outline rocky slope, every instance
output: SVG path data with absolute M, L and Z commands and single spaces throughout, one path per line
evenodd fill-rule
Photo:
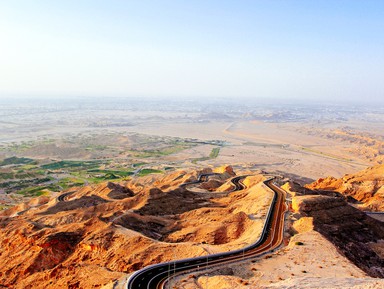
M 179 186 L 183 183 L 196 180 L 198 172 L 188 171 L 177 171 L 164 176 L 150 176 L 139 178 L 123 183 L 105 183 L 94 187 L 88 186 L 65 192 L 58 198 L 40 198 L 7 210 L 0 212 L 0 287 L 9 288 L 98 288 L 147 265 L 177 258 L 185 258 L 238 248 L 258 238 L 272 194 L 261 185 L 263 177 L 259 175 L 246 178 L 247 190 L 234 192 L 229 179 L 236 174 L 230 168 L 224 167 L 216 170 L 219 174 L 212 177 L 205 183 L 184 188 Z M 204 172 L 212 172 L 209 168 Z
M 196 180 L 199 171 L 178 171 L 164 175 L 151 175 L 122 183 L 105 183 L 93 187 L 87 186 L 68 191 L 53 199 L 42 197 L 0 212 L 0 288 L 115 288 L 114 283 L 128 273 L 153 263 L 213 253 L 240 248 L 258 238 L 273 194 L 262 185 L 263 175 L 248 176 L 243 182 L 248 189 L 234 192 L 230 180 L 235 174 L 230 167 L 222 167 L 214 170 L 217 174 L 201 184 L 184 187 L 179 185 Z M 382 167 L 375 167 L 353 175 L 346 176 L 340 180 L 328 178 L 304 187 L 294 182 L 288 182 L 283 186 L 292 202 L 287 218 L 284 245 L 275 252 L 257 259 L 216 269 L 210 272 L 196 272 L 175 280 L 177 288 L 322 288 L 384 288 L 384 276 L 384 228 L 383 223 L 371 218 L 347 202 L 356 200 L 368 205 L 381 189 Z M 211 168 L 200 172 L 211 173 Z M 236 172 L 247 175 L 251 172 Z M 345 190 L 349 185 L 353 190 Z
M 368 216 L 359 210 L 349 205 L 342 199 L 329 196 L 320 195 L 306 195 L 293 197 L 292 208 L 305 216 L 313 218 L 314 229 L 320 233 L 332 243 L 345 256 L 370 276 L 375 277 L 384 278 L 384 257 L 381 251 L 384 249 L 384 224 Z
M 309 189 L 294 182 L 288 182 L 282 186 L 291 200 L 290 212 L 287 214 L 286 229 L 284 244 L 279 250 L 260 258 L 225 266 L 208 271 L 196 272 L 192 275 L 182 277 L 174 281 L 176 288 L 196 289 L 221 288 L 257 289 L 262 288 L 352 288 L 381 289 L 384 285 L 384 230 L 383 223 L 371 218 L 362 212 L 347 203 L 343 194 L 336 192 Z
M 327 190 L 339 192 L 346 196 L 350 202 L 361 203 L 360 207 L 365 210 L 376 211 L 384 211 L 384 165 L 379 165 L 377 166 L 368 168 L 355 174 L 350 174 L 338 179 L 331 177 L 320 179 L 311 184 L 307 185 L 307 188 L 314 190 Z

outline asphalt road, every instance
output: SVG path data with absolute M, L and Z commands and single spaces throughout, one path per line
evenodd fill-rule
M 174 261 L 152 265 L 144 268 L 131 275 L 127 282 L 127 289 L 145 288 L 148 289 L 157 289 L 164 288 L 169 278 L 176 275 L 203 269 L 211 268 L 213 266 L 226 264 L 259 256 L 276 248 L 280 245 L 283 239 L 284 219 L 284 215 L 287 208 L 285 201 L 285 192 L 273 184 L 272 180 L 268 180 L 263 183 L 275 193 L 266 218 L 265 224 L 260 238 L 257 242 L 246 247 L 238 250 L 211 255 Z M 244 185 L 240 182 L 242 177 L 235 177 L 232 182 L 235 186 L 235 190 L 243 189 Z M 198 180 L 191 183 L 196 183 L 208 177 L 207 173 L 205 176 L 199 176 Z
M 180 187 L 186 188 L 190 185 L 198 184 L 204 182 L 208 181 L 210 176 L 218 175 L 222 175 L 218 173 L 207 173 L 205 174 L 201 174 L 199 175 L 197 180 L 195 181 L 185 183 L 180 185 Z M 241 180 L 248 176 L 245 175 L 243 176 L 238 176 L 231 179 L 231 181 L 234 187 L 232 191 L 236 191 L 240 190 L 245 189 L 244 183 L 243 185 L 241 182 Z
M 57 201 L 60 202 L 66 201 L 66 197 L 74 192 L 72 191 L 70 192 L 64 193 L 60 195 L 57 197 Z

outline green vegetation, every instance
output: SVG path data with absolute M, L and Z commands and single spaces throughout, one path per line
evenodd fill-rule
M 192 147 L 194 145 L 182 143 L 184 144 L 176 144 L 171 146 L 167 146 L 162 148 L 156 149 L 147 149 L 139 151 L 132 151 L 133 155 L 136 157 L 143 158 L 158 157 L 170 155 L 181 151 Z
M 36 164 L 27 164 L 20 167 L 20 170 L 32 170 L 40 167 L 37 165 L 37 161 Z
M 9 149 L 14 152 L 18 153 L 23 152 L 33 147 L 34 143 L 33 141 L 27 142 L 24 141 L 20 143 L 13 142 L 12 145 L 10 145 Z
M 160 170 L 152 169 L 142 169 L 138 174 L 138 176 L 144 176 L 154 173 L 164 173 Z
M 193 139 L 189 138 L 190 139 L 185 139 L 184 142 L 188 143 L 192 143 L 197 145 L 198 144 L 206 144 L 210 145 L 225 146 L 229 144 L 226 141 L 216 140 L 202 141 L 197 139 Z
M 79 186 L 84 185 L 84 181 L 76 178 L 68 177 L 69 178 L 64 178 L 60 180 L 56 183 L 49 182 L 48 180 L 53 180 L 50 178 L 48 178 L 37 180 L 33 183 L 27 183 L 22 187 L 18 188 L 18 193 L 29 197 L 45 195 L 49 194 L 49 192 L 56 192 L 64 190 L 74 186 Z
M 52 183 L 53 178 L 49 177 L 46 177 L 42 178 L 25 179 L 17 180 L 13 180 L 0 182 L 0 188 L 3 188 L 7 194 L 8 193 L 15 192 L 20 190 L 24 190 L 28 188 L 33 188 L 40 185 L 41 184 L 48 183 Z
M 96 169 L 92 169 L 87 171 L 88 175 L 87 180 L 92 183 L 98 183 L 103 181 L 116 180 L 125 179 L 129 176 L 134 175 L 133 171 L 127 170 L 116 170 Z
M 112 174 L 117 175 L 121 177 L 125 177 L 128 176 L 133 175 L 133 172 L 129 170 L 115 170 L 97 169 L 91 169 L 86 171 L 89 173 L 95 173 Z
M 147 163 L 144 162 L 141 162 L 137 163 L 132 164 L 132 167 L 136 168 L 134 167 L 140 167 L 147 164 Z
M 198 158 L 192 159 L 192 163 L 195 164 L 198 162 L 203 161 L 209 160 L 209 157 L 200 157 L 202 158 Z
M 67 189 L 71 187 L 84 185 L 85 183 L 85 181 L 84 180 L 72 177 L 68 177 L 60 180 L 56 185 L 63 189 Z
M 216 158 L 219 154 L 220 148 L 226 143 L 219 141 L 201 141 L 197 139 L 188 139 L 171 137 L 151 136 L 140 134 L 130 134 L 126 135 L 116 134 L 93 134 L 87 135 L 80 134 L 59 139 L 44 138 L 32 141 L 16 142 L 6 145 L 0 145 L 0 151 L 8 158 L 0 159 L 0 188 L 6 193 L 30 197 L 48 194 L 53 191 L 61 191 L 65 189 L 90 183 L 98 183 L 106 181 L 114 181 L 127 180 L 135 175 L 139 177 L 146 176 L 150 174 L 160 174 L 165 171 L 174 169 L 174 166 L 167 166 L 160 170 L 155 168 L 159 162 L 158 158 L 165 157 L 201 145 L 212 145 L 213 148 L 209 155 L 197 160 L 207 160 Z M 29 158 L 35 154 L 39 159 L 44 151 L 47 152 L 44 160 Z M 75 157 L 84 159 L 70 160 Z M 48 160 L 54 157 L 58 160 Z M 22 200 L 21 196 L 17 202 Z
M 60 187 L 58 186 L 50 185 L 52 186 L 43 186 L 31 187 L 18 191 L 18 193 L 28 197 L 33 197 L 37 196 L 46 195 L 47 193 L 47 191 L 60 191 Z
M 13 179 L 15 175 L 13 172 L 0 172 L 0 179 L 5 180 L 9 179 Z
M 215 147 L 217 148 L 213 148 L 209 156 L 210 159 L 213 159 L 218 157 L 220 151 L 220 147 Z
M 7 158 L 0 162 L 0 166 L 12 165 L 13 163 L 14 165 L 21 164 L 27 164 L 36 163 L 33 159 L 21 157 L 22 158 L 16 157 L 9 157 L 11 158 Z
M 98 160 L 94 160 L 92 161 L 61 161 L 43 165 L 40 167 L 47 170 L 56 170 L 66 168 L 74 168 L 78 169 L 85 168 L 96 168 L 103 162 Z
M 79 173 L 78 177 L 72 176 L 67 172 L 64 173 L 60 170 L 64 168 L 69 171 L 82 171 L 96 167 L 98 167 L 101 161 L 66 161 L 54 162 L 49 164 L 39 165 L 35 159 L 12 157 L 4 160 L 1 164 L 13 164 L 13 166 L 0 172 L 0 188 L 3 188 L 6 193 L 18 193 L 30 197 L 43 195 L 50 191 L 60 191 L 75 186 L 83 185 L 85 182 Z
M 97 184 L 106 181 L 116 181 L 127 180 L 127 177 L 122 177 L 112 174 L 105 174 L 103 175 L 89 176 L 87 179 L 88 182 L 91 183 Z
M 287 147 L 287 144 L 281 144 L 265 143 L 258 143 L 250 141 L 247 141 L 243 143 L 243 145 L 252 146 L 265 147 L 263 148 L 270 147 L 274 147 L 278 148 Z
M 220 147 L 215 147 L 217 148 L 213 148 L 210 153 L 208 157 L 206 157 L 196 158 L 192 160 L 192 163 L 196 164 L 196 163 L 200 161 L 204 161 L 216 158 L 218 157 L 220 151 Z

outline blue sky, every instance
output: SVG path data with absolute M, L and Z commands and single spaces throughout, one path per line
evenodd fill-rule
M 384 98 L 384 1 L 337 1 L 254 1 L 146 0 L 129 1 L 117 0 L 29 0 L 0 0 L 0 98 L 14 95 L 63 96 L 67 95 L 193 98 L 218 97 L 279 99 L 283 98 L 343 100 L 352 99 L 375 100 Z

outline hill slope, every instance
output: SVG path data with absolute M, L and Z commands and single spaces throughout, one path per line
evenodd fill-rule
M 263 225 L 265 215 L 273 194 L 260 185 L 263 177 L 259 175 L 247 177 L 247 190 L 234 192 L 230 180 L 235 175 L 231 169 L 226 168 L 203 184 L 180 187 L 181 183 L 195 181 L 199 172 L 187 171 L 179 171 L 164 175 L 151 175 L 123 183 L 106 183 L 95 186 L 86 186 L 67 192 L 56 198 L 40 198 L 7 210 L 0 212 L 0 285 L 6 287 L 21 288 L 98 288 L 131 272 L 148 265 L 173 259 L 191 257 L 239 248 L 257 239 Z M 208 173 L 213 171 L 207 168 Z
M 355 200 L 362 203 L 361 208 L 365 210 L 378 211 L 384 211 L 384 165 L 380 165 L 371 167 L 355 174 L 350 174 L 338 179 L 331 177 L 320 179 L 313 183 L 305 187 L 315 190 L 329 190 L 339 192 L 345 196 L 350 197 L 349 201 Z

